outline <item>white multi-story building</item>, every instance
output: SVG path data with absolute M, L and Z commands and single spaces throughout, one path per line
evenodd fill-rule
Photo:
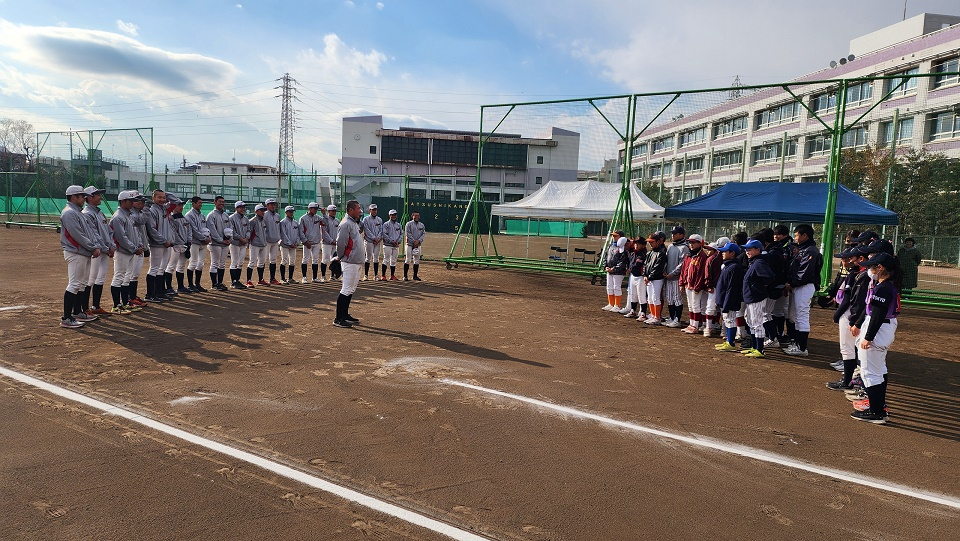
M 373 197 L 398 197 L 402 195 L 403 176 L 410 177 L 410 198 L 445 201 L 468 200 L 472 195 L 476 177 L 479 137 L 475 132 L 400 127 L 396 129 L 384 128 L 381 116 L 343 118 L 341 171 L 344 176 L 348 196 L 365 202 Z M 550 180 L 577 181 L 580 140 L 578 133 L 554 127 L 547 138 L 535 138 L 514 134 L 485 134 L 482 174 L 480 180 L 484 200 L 492 202 L 512 202 L 532 193 Z
M 846 125 L 863 116 L 842 138 L 843 148 L 860 148 L 877 143 L 889 145 L 893 140 L 895 115 L 898 148 L 919 147 L 955 158 L 960 157 L 960 81 L 955 73 L 960 70 L 960 16 L 923 14 L 850 41 L 850 55 L 832 67 L 792 80 L 786 88 L 772 88 L 741 95 L 652 126 L 639 136 L 630 151 L 631 179 L 664 184 L 664 194 L 686 201 L 730 181 L 755 181 L 819 182 L 825 178 L 832 139 L 825 125 L 832 129 L 837 107 L 837 86 L 827 84 L 803 84 L 807 81 L 921 74 L 945 74 L 915 78 L 897 78 L 851 83 L 846 92 Z M 626 152 L 622 143 L 618 150 L 622 166 Z

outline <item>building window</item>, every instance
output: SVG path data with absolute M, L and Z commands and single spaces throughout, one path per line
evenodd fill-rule
M 638 168 L 640 169 L 635 169 L 631 170 L 631 180 L 639 180 L 643 178 L 643 174 L 642 168 Z
M 409 197 L 412 199 L 426 199 L 426 189 L 409 189 Z
M 544 162 L 544 158 L 542 155 L 538 155 L 537 158 L 537 164 L 543 164 Z
M 395 161 L 408 162 L 427 163 L 429 139 L 393 136 L 383 136 L 381 140 L 381 161 Z M 371 155 L 376 153 L 375 147 L 371 145 Z M 474 165 L 476 149 L 474 145 Z
M 369 169 L 369 174 L 373 175 L 377 174 L 378 170 L 379 169 L 375 166 L 370 166 Z
M 695 173 L 702 172 L 704 163 L 703 155 L 691 158 L 687 158 L 685 164 L 683 160 L 679 160 L 677 163 L 677 171 L 678 175 L 685 172 L 690 173 Z
M 833 91 L 830 91 L 813 96 L 811 100 L 811 108 L 814 113 L 823 113 L 835 108 L 837 104 L 837 94 Z
M 543 180 L 541 176 L 537 176 L 535 179 L 535 184 L 540 185 L 543 183 Z
M 958 75 L 956 74 L 960 69 L 960 56 L 955 58 L 944 60 L 932 66 L 932 73 L 937 73 L 933 82 L 933 88 L 936 89 L 951 85 L 958 83 Z M 952 75 L 940 75 L 940 74 L 952 73 Z
M 783 141 L 776 141 L 756 147 L 753 147 L 751 157 L 751 165 L 757 165 L 777 162 L 785 155 L 782 153 Z M 794 139 L 788 139 L 786 146 L 786 157 L 796 156 L 797 146 L 797 141 Z
M 500 197 L 499 193 L 491 192 L 482 192 L 482 200 L 486 202 L 500 202 Z
M 525 188 L 525 183 L 507 182 L 503 185 L 507 188 Z
M 522 199 L 524 197 L 523 194 L 513 194 L 507 193 L 509 194 L 504 194 L 504 202 L 506 203 L 518 201 Z
M 433 184 L 440 185 L 452 185 L 452 179 L 448 178 L 433 178 L 435 179 L 431 179 Z
M 866 127 L 860 126 L 861 127 L 856 127 L 849 130 L 844 133 L 841 140 L 841 146 L 844 148 L 857 148 L 866 146 L 867 142 L 867 131 Z
M 431 190 L 431 199 L 440 200 L 450 200 L 452 199 L 451 195 L 451 191 L 447 190 Z
M 718 122 L 713 125 L 713 138 L 716 139 L 739 133 L 746 131 L 748 123 L 748 115 L 744 115 L 739 117 Z
M 912 139 L 914 127 L 914 120 L 912 117 L 904 118 L 898 120 L 898 125 L 897 144 L 909 143 Z M 885 145 L 891 142 L 893 134 L 892 128 L 893 124 L 892 120 L 880 123 L 878 134 L 878 143 Z
M 824 155 L 829 154 L 831 147 L 831 143 L 832 137 L 829 135 L 817 135 L 815 136 L 808 137 L 807 142 L 807 157 L 821 156 Z
M 679 147 L 683 147 L 692 145 L 702 143 L 706 140 L 706 127 L 701 127 L 696 129 L 680 133 L 679 138 Z
M 521 169 L 526 169 L 528 149 L 527 145 L 519 144 L 495 143 L 486 143 L 483 148 L 482 164 L 485 166 L 490 166 Z M 436 151 L 436 144 L 442 140 L 435 141 L 434 158 L 434 162 L 438 163 Z
M 456 194 L 456 199 L 459 200 L 470 200 L 472 196 L 472 192 L 464 191 L 457 191 Z
M 889 79 L 887 83 L 887 91 L 891 97 L 899 97 L 916 91 L 917 85 L 917 78 L 912 76 L 919 74 L 919 68 L 915 67 L 907 70 L 891 74 L 893 76 L 897 76 L 898 78 Z
M 631 154 L 633 158 L 646 154 L 647 150 L 647 143 L 642 143 L 640 144 L 636 144 L 632 146 L 632 150 Z
M 857 105 L 869 101 L 872 97 L 872 82 L 867 81 L 848 86 L 846 94 L 847 94 L 846 100 L 848 105 Z
M 134 180 L 125 180 L 124 183 L 124 188 L 127 190 L 138 189 L 139 186 L 138 181 Z M 213 193 L 212 189 L 209 193 Z
M 663 178 L 668 177 L 672 175 L 673 167 L 672 162 L 667 162 L 662 164 L 654 164 L 650 166 L 650 178 Z
M 654 154 L 674 148 L 675 143 L 673 135 L 655 140 L 650 143 L 653 155 Z
M 756 114 L 756 129 L 774 126 L 794 121 L 799 119 L 801 105 L 797 102 L 791 102 L 759 111 Z
M 930 119 L 931 123 L 930 138 L 931 141 L 960 137 L 960 116 L 951 111 L 931 115 Z
M 500 187 L 501 185 L 502 184 L 498 181 L 481 181 L 481 186 L 488 187 Z
M 741 149 L 737 149 L 729 151 L 714 153 L 712 167 L 715 170 L 721 170 L 741 166 L 743 159 L 743 153 Z
M 236 167 L 231 167 L 230 173 L 236 173 L 238 172 L 238 168 Z

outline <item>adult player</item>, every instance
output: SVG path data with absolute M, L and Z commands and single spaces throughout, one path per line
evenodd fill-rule
M 133 267 L 136 256 L 142 256 L 144 248 L 140 241 L 133 213 L 133 204 L 138 195 L 138 191 L 121 191 L 118 196 L 118 208 L 109 222 L 116 251 L 114 257 L 114 272 L 111 283 L 111 294 L 113 302 L 111 313 L 121 315 L 142 309 L 131 304 L 132 294 L 130 284 L 133 277 Z
M 202 272 L 205 247 L 210 245 L 212 241 L 211 232 L 207 225 L 207 219 L 202 213 L 203 199 L 197 195 L 190 199 L 191 209 L 184 215 L 191 227 L 190 257 L 187 269 L 189 286 L 194 292 L 203 292 L 207 290 L 200 285 Z M 216 285 L 216 280 L 212 278 L 212 283 Z
M 418 275 L 422 246 L 425 235 L 425 226 L 420 220 L 420 212 L 413 212 L 411 220 L 405 225 L 406 245 L 404 271 L 404 281 L 408 281 L 408 272 L 412 263 L 413 268 L 413 280 L 418 281 L 422 281 Z
M 377 216 L 378 211 L 376 204 L 370 204 L 368 208 L 369 214 L 361 220 L 361 226 L 365 244 L 364 281 L 368 280 L 369 270 L 372 262 L 374 270 L 374 279 L 377 280 L 377 266 L 382 247 L 383 225 L 383 219 Z
M 325 276 L 318 278 L 318 264 L 320 260 L 321 244 L 325 237 L 324 218 L 318 214 L 319 205 L 315 202 L 310 202 L 306 213 L 299 219 L 299 240 L 303 245 L 303 256 L 301 262 L 301 273 L 303 277 L 301 282 L 305 284 L 311 281 L 307 276 L 307 261 L 311 264 L 313 282 L 319 283 L 325 281 Z M 326 265 L 324 266 L 324 276 L 326 271 Z
M 65 192 L 67 203 L 61 214 L 60 240 L 68 270 L 68 283 L 64 294 L 63 313 L 60 323 L 61 327 L 74 329 L 82 327 L 85 323 L 99 318 L 81 312 L 78 296 L 85 287 L 90 272 L 91 260 L 101 256 L 101 251 L 94 232 L 90 228 L 88 220 L 83 217 L 81 208 L 85 200 L 85 194 L 81 185 L 70 185 Z
M 823 256 L 819 251 L 814 238 L 814 230 L 810 224 L 800 224 L 794 228 L 794 238 L 798 246 L 796 254 L 791 262 L 787 276 L 788 282 L 784 289 L 789 296 L 789 312 L 787 324 L 793 342 L 782 352 L 794 356 L 808 356 L 807 344 L 810 331 L 810 304 L 820 280 L 820 273 L 823 262 Z
M 390 269 L 390 280 L 396 281 L 398 279 L 395 275 L 398 254 L 400 245 L 403 240 L 403 229 L 397 220 L 397 210 L 391 209 L 388 214 L 388 221 L 383 223 L 382 229 L 383 261 L 381 268 L 381 279 L 386 281 L 386 269 L 388 265 Z
M 218 194 L 214 200 L 214 209 L 207 216 L 207 226 L 210 232 L 211 242 L 207 245 L 210 256 L 210 272 L 212 288 L 221 291 L 228 291 L 227 287 L 223 285 L 227 255 L 230 244 L 230 235 L 226 235 L 226 230 L 232 230 L 229 224 L 229 218 L 225 210 L 225 199 Z
M 232 287 L 236 289 L 246 289 L 246 286 L 241 282 L 243 264 L 246 247 L 249 242 L 249 219 L 245 216 L 246 206 L 245 202 L 241 200 L 234 203 L 235 212 L 229 216 L 229 223 L 232 234 L 229 248 L 231 260 L 230 270 L 231 272 Z
M 105 191 L 89 185 L 84 191 L 86 204 L 82 212 L 99 239 L 101 252 L 107 257 L 96 258 L 91 260 L 91 268 L 87 282 L 87 286 L 83 294 L 83 308 L 88 315 L 98 315 L 111 314 L 101 307 L 102 294 L 108 269 L 109 261 L 115 256 L 115 246 L 112 240 L 112 233 L 108 220 L 99 208 Z
M 339 226 L 336 239 L 337 249 L 337 255 L 342 267 L 343 276 L 341 289 L 337 299 L 337 306 L 334 326 L 349 328 L 360 321 L 349 314 L 349 306 L 360 278 L 360 266 L 364 261 L 365 255 L 361 248 L 363 240 L 360 228 L 360 218 L 362 214 L 362 207 L 355 199 L 347 202 L 346 210 L 347 214 L 343 222 Z
M 164 275 L 172 244 L 171 239 L 172 234 L 170 220 L 166 210 L 166 192 L 158 189 L 152 193 L 152 204 L 147 210 L 147 231 L 150 255 L 149 260 L 150 265 L 147 277 L 147 292 L 145 300 L 149 302 L 156 302 L 171 299 L 165 294 Z
M 327 268 L 336 252 L 337 231 L 340 223 L 336 216 L 337 206 L 332 204 L 326 208 L 328 214 L 322 218 L 322 243 L 321 272 L 321 282 L 325 281 Z
M 266 207 L 260 203 L 255 206 L 255 214 L 249 221 L 248 225 L 250 233 L 249 242 L 249 264 L 247 268 L 247 287 L 254 287 L 252 280 L 253 269 L 256 268 L 258 275 L 258 280 L 257 285 L 266 286 L 272 285 L 264 279 L 264 273 L 265 267 L 269 258 L 269 250 L 268 243 L 266 239 L 266 225 L 265 221 L 266 215 Z
M 297 248 L 300 242 L 299 233 L 299 224 L 294 219 L 295 206 L 287 206 L 285 209 L 285 216 L 280 223 L 280 252 L 281 256 L 280 265 L 280 270 L 281 282 L 292 284 L 297 283 L 294 279 L 295 263 Z M 289 276 L 285 273 L 289 269 Z
M 683 310 L 683 299 L 684 295 L 679 285 L 679 278 L 681 273 L 683 262 L 690 252 L 690 248 L 686 238 L 685 228 L 679 225 L 672 228 L 671 232 L 672 238 L 672 243 L 667 249 L 667 265 L 665 273 L 664 295 L 669 317 L 667 321 L 662 324 L 667 327 L 676 328 L 681 326 L 680 320 Z
M 276 212 L 277 206 L 276 200 L 272 198 L 268 198 L 264 203 L 265 209 L 263 220 L 265 228 L 265 238 L 268 250 L 269 272 L 270 278 L 269 285 L 279 285 L 281 282 L 276 279 L 277 262 L 279 250 L 280 234 L 280 223 L 283 217 Z

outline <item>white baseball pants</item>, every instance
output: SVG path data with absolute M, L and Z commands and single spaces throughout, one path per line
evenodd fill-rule
M 875 337 L 869 350 L 862 348 L 863 334 L 859 337 L 857 343 L 858 355 L 861 370 L 860 374 L 865 386 L 870 387 L 883 383 L 883 375 L 887 373 L 886 357 L 889 347 L 893 344 L 898 323 L 894 317 L 890 322 L 882 324 Z M 868 315 L 865 320 L 862 329 L 868 328 L 872 316 Z
M 68 282 L 65 290 L 72 293 L 77 293 L 85 288 L 89 277 L 92 258 L 91 256 L 85 256 L 64 250 L 64 258 L 67 263 L 68 273 Z
M 343 272 L 341 289 L 340 293 L 347 296 L 351 295 L 356 291 L 360 278 L 362 270 L 362 265 L 350 263 L 341 262 L 342 272 Z

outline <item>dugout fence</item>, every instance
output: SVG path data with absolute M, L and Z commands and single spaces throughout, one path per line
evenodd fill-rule
M 911 70 L 888 75 L 840 79 L 800 80 L 777 84 L 673 91 L 571 100 L 485 105 L 480 110 L 480 140 L 473 196 L 447 261 L 448 267 L 469 264 L 537 271 L 570 272 L 570 264 L 501 254 L 492 233 L 481 234 L 478 225 L 489 219 L 480 206 L 486 153 L 497 151 L 498 133 L 511 132 L 564 140 L 549 129 L 556 126 L 579 136 L 579 148 L 573 168 L 553 167 L 547 173 L 553 181 L 573 170 L 613 170 L 609 180 L 621 184 L 621 197 L 611 214 L 602 249 L 609 245 L 609 230 L 623 229 L 630 234 L 649 232 L 634 219 L 627 195 L 630 182 L 639 186 L 652 200 L 666 207 L 700 196 L 728 182 L 823 182 L 828 184 L 825 218 L 820 226 L 823 254 L 833 255 L 843 228 L 835 220 L 836 199 L 844 152 L 875 146 L 889 152 L 893 163 L 912 147 L 934 152 L 953 152 L 960 137 L 960 96 L 956 91 L 960 74 L 951 72 L 921 73 Z M 906 296 L 905 302 L 922 302 L 941 308 L 960 308 L 960 284 L 960 275 L 926 291 L 921 287 Z M 711 239 L 737 232 L 732 224 L 698 220 L 687 232 L 702 231 Z M 821 274 L 822 291 L 830 284 L 836 271 L 832 257 L 826 257 Z M 890 193 L 898 193 L 897 177 L 888 175 L 884 205 L 904 216 L 904 209 L 890 207 Z M 887 238 L 902 237 L 911 232 L 878 227 Z M 573 272 L 603 276 L 599 265 L 591 273 Z

